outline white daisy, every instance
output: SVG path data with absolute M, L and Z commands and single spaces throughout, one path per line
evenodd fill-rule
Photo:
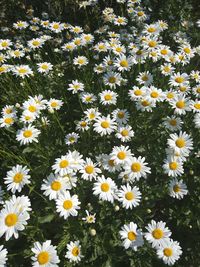
M 98 168 L 97 167 L 97 163 L 94 164 L 90 158 L 86 158 L 86 159 L 81 168 L 79 171 L 81 173 L 81 177 L 85 180 L 89 180 L 92 181 L 92 179 L 96 179 L 96 178 L 101 172 L 102 171 Z
M 40 130 L 36 129 L 34 126 L 30 125 L 27 125 L 29 126 L 25 127 L 17 132 L 16 138 L 18 142 L 19 141 L 21 145 L 25 145 L 33 142 L 38 142 L 37 136 L 38 137 L 40 133 Z
M 71 240 L 69 244 L 67 244 L 67 251 L 65 256 L 70 262 L 74 262 L 76 263 L 80 261 L 83 256 L 81 253 L 81 246 L 79 241 L 74 241 L 73 243 Z
M 118 191 L 117 196 L 118 194 L 118 199 L 122 204 L 124 208 L 128 209 L 132 209 L 134 207 L 138 206 L 141 200 L 141 194 L 138 187 L 134 186 L 132 189 L 131 187 L 128 183 L 127 185 L 121 186 L 121 189 Z
M 111 156 L 111 160 L 115 160 L 113 161 L 117 164 L 123 164 L 130 161 L 133 154 L 132 155 L 131 151 L 128 146 L 125 146 L 121 145 L 120 147 L 114 146 L 110 155 Z
M 97 118 L 95 123 L 94 124 L 94 131 L 95 131 L 101 135 L 101 136 L 106 135 L 110 135 L 116 128 L 116 124 L 115 120 L 110 118 L 110 115 L 106 116 L 108 117 L 99 117 Z
M 134 135 L 134 131 L 133 131 L 131 126 L 127 125 L 128 126 L 122 126 L 118 128 L 116 135 L 117 138 L 119 139 L 123 142 L 129 142 L 132 138 Z
M 8 253 L 7 248 L 6 250 L 2 244 L 0 247 L 0 265 L 1 267 L 5 267 L 6 265 L 7 259 L 7 255 Z
M 183 181 L 182 179 L 178 181 L 176 178 L 172 180 L 171 179 L 169 186 L 168 191 L 169 189 L 169 195 L 174 198 L 181 199 L 186 195 L 188 194 L 187 186 L 186 185 Z

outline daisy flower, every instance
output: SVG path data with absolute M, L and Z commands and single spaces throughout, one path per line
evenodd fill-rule
M 151 220 L 151 224 L 150 222 L 146 227 L 147 231 L 144 235 L 147 241 L 151 244 L 153 248 L 158 248 L 165 240 L 171 236 L 171 231 L 166 227 L 166 223 L 162 221 L 157 222 L 153 220 Z
M 20 77 L 24 79 L 25 78 L 31 76 L 29 75 L 33 75 L 33 71 L 31 69 L 28 65 L 21 65 L 17 66 L 17 64 L 12 70 L 15 75 Z
M 179 86 L 183 86 L 188 84 L 189 83 L 188 78 L 189 80 L 189 76 L 185 73 L 182 74 L 178 72 L 179 73 L 176 73 L 170 77 L 169 84 L 176 87 Z
M 118 57 L 114 63 L 114 65 L 118 70 L 119 71 L 121 72 L 128 71 L 130 70 L 132 65 L 136 62 L 134 59 L 129 57 L 128 59 L 126 56 L 122 55 L 119 58 Z
M 182 179 L 178 181 L 176 178 L 172 180 L 171 179 L 169 186 L 168 191 L 169 189 L 169 195 L 174 198 L 176 198 L 180 200 L 181 199 L 186 195 L 188 194 L 187 186 L 186 185 L 183 181 Z
M 0 50 L 5 50 L 9 49 L 12 44 L 12 42 L 8 39 L 0 39 Z
M 8 241 L 14 234 L 14 236 L 16 239 L 20 236 L 19 235 L 18 231 L 21 231 L 25 229 L 25 225 L 27 225 L 27 221 L 30 217 L 28 213 L 25 211 L 21 212 L 20 213 L 19 208 L 17 208 L 10 203 L 6 203 L 5 207 L 0 211 L 0 237 L 4 235 L 5 233 L 5 240 Z
M 88 104 L 95 102 L 97 98 L 94 94 L 90 93 L 82 93 L 80 94 L 81 100 L 83 103 Z
M 142 233 L 138 228 L 136 224 L 132 222 L 128 223 L 130 224 L 125 224 L 121 229 L 119 233 L 123 241 L 123 245 L 125 248 L 126 249 L 130 248 L 136 251 L 138 250 L 136 249 L 144 244 Z
M 105 74 L 103 80 L 104 80 L 104 84 L 109 86 L 109 87 L 114 89 L 117 87 L 115 86 L 120 86 L 122 78 L 120 74 L 118 73 L 113 72 L 109 72 Z
M 8 128 L 15 123 L 15 116 L 5 115 L 7 116 L 5 116 L 1 118 L 0 119 L 0 127 L 4 128 L 2 127 L 4 127 Z
M 168 176 L 170 176 L 174 177 L 182 175 L 184 172 L 183 166 L 183 162 L 181 160 L 177 159 L 174 157 L 169 155 L 167 159 L 165 159 L 163 166 L 164 173 L 168 174 Z
M 57 22 L 52 22 L 51 24 L 50 22 L 49 29 L 53 32 L 58 33 L 62 31 L 64 28 L 64 27 L 63 23 Z
M 125 109 L 117 109 L 113 111 L 112 114 L 113 117 L 118 124 L 123 125 L 121 124 L 126 124 L 128 121 L 130 116 L 129 112 Z
M 115 182 L 110 178 L 105 178 L 102 174 L 102 176 L 97 178 L 97 182 L 94 183 L 93 190 L 93 194 L 98 196 L 100 200 L 107 201 L 108 201 L 112 203 L 114 202 L 115 194 L 115 192 L 117 188 Z
M 96 178 L 101 172 L 101 170 L 95 166 L 97 166 L 97 164 L 94 164 L 90 158 L 86 158 L 86 159 L 81 168 L 79 171 L 81 173 L 81 177 L 85 180 L 89 180 L 92 181 L 92 179 L 96 179 Z
M 86 114 L 86 119 L 89 121 L 93 121 L 94 120 L 101 115 L 99 111 L 98 113 L 98 108 L 93 108 L 89 109 L 86 109 L 88 110 L 84 111 L 85 116 Z
M 141 200 L 141 194 L 138 187 L 134 186 L 132 189 L 131 186 L 128 184 L 120 187 L 122 188 L 117 192 L 118 199 L 122 204 L 124 208 L 128 209 L 132 209 L 134 207 L 138 206 Z
M 114 92 L 109 90 L 106 90 L 100 93 L 99 94 L 100 99 L 100 103 L 104 105 L 112 105 L 110 104 L 116 105 L 117 101 L 118 94 Z
M 11 190 L 11 191 L 14 195 L 16 191 L 20 193 L 25 184 L 29 184 L 30 182 L 30 175 L 28 174 L 30 170 L 25 166 L 24 167 L 21 165 L 15 165 L 11 170 L 7 172 L 7 176 L 3 179 L 5 180 L 4 183 L 7 184 L 7 190 Z
M 106 116 L 108 117 L 99 117 L 97 118 L 95 123 L 94 124 L 94 131 L 100 134 L 101 136 L 106 135 L 110 135 L 116 128 L 116 124 L 115 120 L 110 118 L 110 115 Z
M 59 174 L 61 176 L 65 175 L 69 173 L 72 173 L 73 172 L 72 165 L 72 158 L 70 154 L 66 154 L 68 155 L 64 155 L 59 158 L 58 157 L 55 161 L 55 163 L 52 167 L 52 168 L 55 172 L 55 174 Z
M 147 88 L 146 93 L 146 99 L 153 102 L 160 102 L 164 101 L 165 97 L 165 95 L 162 90 L 157 88 L 153 86 L 149 86 L 151 87 Z
M 174 149 L 175 153 L 179 153 L 179 154 L 187 157 L 192 149 L 193 149 L 193 142 L 191 136 L 186 133 L 181 131 L 179 134 L 170 134 L 170 138 L 167 141 L 168 146 L 173 149 Z
M 53 69 L 53 65 L 52 64 L 47 62 L 42 62 L 44 63 L 37 63 L 38 68 L 38 72 L 47 74 L 48 73 Z
M 148 165 L 145 161 L 145 157 L 143 157 L 139 156 L 138 158 L 134 157 L 131 158 L 129 162 L 127 162 L 124 166 L 125 173 L 134 181 L 134 180 L 138 180 L 142 177 L 146 178 L 147 174 L 150 173 L 151 173 L 150 168 L 146 165 Z
M 110 153 L 111 159 L 111 160 L 115 160 L 113 161 L 117 164 L 123 164 L 130 161 L 132 156 L 131 150 L 130 150 L 128 146 L 123 146 L 123 145 L 119 147 L 115 146 L 112 150 L 111 155 Z
M 17 196 L 13 195 L 12 196 L 10 199 L 5 201 L 5 202 L 6 205 L 10 205 L 15 208 L 21 212 L 25 212 L 24 211 L 28 212 L 32 210 L 31 205 L 30 199 L 26 196 L 22 195 L 22 196 L 15 197 Z
M 43 185 L 42 183 L 41 190 L 45 191 L 43 193 L 44 195 L 49 197 L 50 200 L 55 199 L 57 199 L 61 193 L 63 193 L 67 190 L 65 189 L 70 189 L 72 188 L 68 187 L 66 180 L 64 178 L 57 176 L 55 176 L 52 172 L 47 178 L 46 180 L 43 180 Z
M 40 133 L 40 130 L 36 129 L 34 126 L 30 125 L 27 125 L 29 126 L 25 127 L 17 132 L 16 138 L 18 142 L 19 141 L 21 145 L 25 145 L 33 142 L 38 142 L 37 136 L 38 137 Z
M 63 101 L 61 100 L 56 99 L 52 98 L 47 102 L 48 111 L 49 110 L 51 112 L 55 111 L 53 110 L 58 110 L 62 107 L 63 103 Z
M 7 259 L 7 255 L 8 253 L 7 248 L 6 250 L 2 244 L 0 247 L 0 266 L 2 267 L 6 266 Z
M 74 132 L 70 133 L 65 136 L 65 142 L 67 145 L 71 145 L 77 143 L 79 136 L 79 135 Z
M 135 86 L 134 85 L 132 90 L 129 90 L 128 94 L 131 100 L 134 101 L 137 99 L 141 99 L 146 93 L 146 87 L 144 87 L 144 86 L 140 88 L 140 87 Z
M 57 255 L 56 247 L 52 245 L 51 244 L 51 240 L 48 240 L 42 243 L 36 242 L 34 243 L 34 247 L 31 249 L 32 251 L 35 255 L 31 257 L 32 262 L 33 260 L 32 266 L 35 267 L 45 266 L 46 267 L 58 267 L 58 264 L 60 261 Z
M 191 110 L 190 106 L 190 102 L 189 98 L 186 98 L 186 97 L 182 95 L 179 95 L 175 97 L 169 101 L 169 103 L 172 107 L 174 109 L 174 113 L 180 115 L 185 115 L 187 111 L 190 111 Z
M 34 50 L 43 46 L 44 42 L 45 41 L 40 38 L 35 38 L 29 41 L 28 42 L 28 46 L 32 49 Z
M 164 263 L 168 265 L 172 265 L 179 259 L 182 254 L 182 250 L 178 242 L 171 239 L 167 239 L 161 246 L 157 248 L 157 256 L 164 261 Z
M 77 80 L 73 80 L 71 84 L 70 82 L 68 89 L 66 90 L 72 91 L 72 94 L 75 94 L 81 91 L 84 91 L 84 84 L 80 82 Z
M 25 21 L 20 21 L 22 20 L 18 21 L 15 23 L 13 23 L 13 27 L 16 29 L 21 29 L 19 30 L 27 28 L 29 24 Z
M 150 71 L 145 71 L 147 72 L 143 72 L 139 73 L 138 77 L 135 79 L 137 80 L 139 84 L 146 86 L 150 85 L 151 83 L 152 85 L 153 79 L 152 73 L 151 75 L 149 72 Z
M 170 116 L 172 117 L 167 116 L 167 117 L 163 119 L 163 124 L 168 130 L 172 131 L 176 131 L 181 130 L 183 122 L 181 119 L 181 118 L 174 116 Z
M 88 224 L 95 223 L 96 217 L 95 219 L 96 213 L 95 214 L 91 214 L 87 211 L 89 210 L 86 210 L 86 214 L 87 216 L 81 219 L 84 221 L 88 223 Z
M 81 253 L 81 246 L 79 241 L 74 241 L 73 243 L 71 240 L 69 244 L 67 244 L 67 251 L 65 257 L 65 258 L 69 259 L 70 262 L 74 262 L 76 263 L 80 261 L 83 256 Z
M 116 137 L 122 141 L 123 142 L 127 142 L 131 140 L 131 139 L 134 135 L 134 131 L 133 131 L 131 126 L 127 125 L 128 126 L 122 126 L 118 128 L 116 135 Z
M 67 219 L 70 216 L 76 216 L 78 215 L 78 211 L 76 210 L 80 209 L 79 205 L 81 204 L 78 199 L 78 196 L 76 195 L 71 196 L 69 191 L 65 191 L 64 193 L 60 194 L 56 200 L 56 210 L 60 215 L 60 216 L 65 218 L 63 219 Z
M 74 57 L 73 64 L 78 66 L 78 68 L 82 68 L 80 67 L 87 65 L 89 63 L 87 58 L 84 56 L 79 56 L 75 58 Z

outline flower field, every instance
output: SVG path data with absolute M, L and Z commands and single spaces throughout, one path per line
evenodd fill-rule
M 156 1 L 126 0 L 107 1 L 90 0 L 86 1 L 55 1 L 49 13 L 39 10 L 39 3 L 35 10 L 29 7 L 15 14 L 14 9 L 18 10 L 19 6 L 13 6 L 13 14 L 9 13 L 13 1 L 8 2 L 7 11 L 10 16 L 10 22 L 4 12 L 0 40 L 0 150 L 1 168 L 0 191 L 0 267 L 22 267 L 26 266 L 57 267 L 79 266 L 84 267 L 160 267 L 165 266 L 186 267 L 198 267 L 200 260 L 200 86 L 200 40 L 199 35 L 200 21 L 194 4 L 190 1 L 179 10 L 178 6 L 182 1 L 169 1 L 168 5 L 163 5 L 157 13 Z M 69 20 L 65 15 L 65 10 L 69 16 Z

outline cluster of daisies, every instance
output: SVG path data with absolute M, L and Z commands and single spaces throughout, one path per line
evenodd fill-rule
M 109 203 L 108 207 L 114 206 L 116 210 L 120 209 L 129 212 L 141 204 L 142 192 L 139 187 L 139 182 L 144 181 L 152 173 L 151 162 L 144 157 L 135 153 L 132 143 L 140 125 L 134 124 L 134 117 L 146 114 L 140 123 L 146 123 L 151 114 L 159 112 L 159 108 L 166 110 L 164 116 L 160 122 L 161 134 L 166 135 L 166 156 L 163 160 L 162 172 L 169 178 L 168 191 L 171 197 L 180 200 L 188 193 L 187 185 L 181 177 L 184 173 L 184 164 L 190 159 L 196 139 L 184 128 L 185 118 L 190 118 L 196 130 L 200 129 L 200 74 L 199 70 L 186 71 L 193 58 L 200 56 L 200 46 L 192 47 L 186 35 L 177 32 L 171 39 L 176 45 L 175 50 L 164 44 L 163 36 L 168 28 L 167 22 L 161 20 L 150 23 L 146 11 L 140 4 L 141 0 L 117 0 L 118 5 L 122 3 L 128 13 L 127 17 L 116 15 L 112 8 L 105 8 L 102 12 L 103 26 L 95 30 L 93 34 L 84 31 L 82 27 L 56 21 L 34 17 L 28 21 L 18 21 L 13 24 L 13 30 L 28 36 L 28 38 L 8 39 L 0 39 L 0 78 L 10 82 L 16 81 L 23 89 L 27 88 L 28 92 L 25 102 L 5 105 L 1 111 L 0 126 L 6 130 L 16 131 L 16 139 L 23 147 L 39 141 L 43 125 L 48 130 L 53 115 L 59 125 L 55 124 L 55 132 L 58 125 L 65 134 L 61 142 L 67 149 L 66 153 L 57 157 L 51 167 L 52 172 L 40 181 L 40 187 L 44 198 L 54 201 L 57 213 L 66 223 L 69 217 L 76 217 L 91 225 L 101 219 L 86 209 L 86 216 L 82 218 L 80 214 L 85 208 L 81 202 L 81 189 L 83 184 L 88 186 L 93 195 L 93 199 L 100 204 Z M 26 195 L 16 196 L 32 184 L 31 169 L 27 166 L 17 164 L 8 170 L 3 182 L 8 192 L 13 195 L 6 201 L 4 189 L 0 185 L 0 203 L 2 207 L 0 214 L 0 237 L 5 236 L 6 241 L 12 238 L 18 238 L 19 232 L 25 230 L 32 213 L 31 200 Z M 119 230 L 119 240 L 125 249 L 135 250 L 145 245 L 144 239 L 156 249 L 157 256 L 169 265 L 173 265 L 183 253 L 178 242 L 171 239 L 172 234 L 165 222 L 152 220 L 143 232 L 135 222 L 125 223 Z M 32 266 L 56 267 L 62 261 L 57 252 L 57 248 L 50 239 L 42 243 L 34 242 L 32 249 Z M 35 95 L 34 88 L 30 87 L 32 79 L 45 80 L 52 84 L 57 75 L 65 87 L 63 93 L 52 89 L 57 98 L 49 96 L 46 100 L 42 94 Z M 84 156 L 81 150 L 75 147 L 83 143 L 88 132 L 89 139 L 96 138 L 104 140 L 104 145 L 112 148 L 107 153 L 100 147 L 97 154 Z M 65 127 L 65 123 L 59 115 L 66 106 L 66 99 L 76 101 L 74 107 L 79 109 L 80 120 L 73 122 L 73 133 Z M 81 250 L 81 240 L 74 240 L 66 244 L 65 258 L 71 262 L 80 262 L 84 256 Z M 4 246 L 0 246 L 0 267 L 6 264 L 8 251 Z M 95 0 L 81 2 L 80 9 L 99 4 Z M 96 235 L 96 230 L 91 228 L 91 235 Z M 54 56 L 47 57 L 50 50 Z M 71 73 L 66 79 L 66 73 Z

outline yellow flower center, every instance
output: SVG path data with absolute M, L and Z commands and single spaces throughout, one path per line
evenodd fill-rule
M 170 71 L 170 67 L 166 66 L 164 67 L 164 71 L 168 73 Z
M 48 69 L 48 65 L 44 64 L 40 66 L 42 67 L 41 68 L 45 70 L 46 70 Z
M 142 11 L 140 11 L 136 14 L 140 17 L 144 15 L 144 12 Z
M 52 108 L 56 108 L 58 105 L 58 103 L 56 102 L 51 102 L 51 106 Z
M 63 204 L 63 208 L 67 210 L 71 209 L 73 206 L 73 204 L 71 200 L 65 200 Z
M 155 47 L 157 44 L 157 42 L 155 41 L 151 41 L 148 43 L 149 47 Z
M 196 109 L 200 109 L 200 103 L 195 103 L 194 106 Z
M 59 191 L 61 188 L 61 183 L 58 181 L 53 181 L 51 184 L 51 189 L 55 191 Z
M 189 54 L 191 52 L 190 48 L 186 47 L 183 49 L 186 54 Z
M 158 228 L 154 230 L 153 229 L 152 236 L 156 239 L 161 239 L 162 238 L 164 234 L 162 230 Z
M 168 53 L 169 52 L 165 49 L 163 49 L 160 51 L 162 55 L 167 55 Z
M 1 45 L 3 46 L 1 47 L 7 47 L 8 46 L 8 42 L 7 41 L 3 41 Z
M 17 71 L 21 74 L 23 74 L 27 73 L 27 69 L 23 68 L 21 68 Z
M 14 226 L 17 222 L 18 221 L 18 217 L 15 213 L 11 213 L 7 215 L 5 219 L 5 222 L 6 226 L 10 227 Z
M 165 248 L 163 251 L 164 255 L 167 257 L 168 257 L 172 256 L 173 252 L 174 251 L 170 248 Z
M 50 257 L 48 252 L 44 251 L 43 251 L 39 253 L 37 257 L 37 260 L 40 265 L 43 265 L 49 262 Z
M 180 188 L 179 185 L 174 185 L 173 187 L 173 191 L 176 193 L 180 192 Z
M 176 146 L 180 147 L 178 148 L 183 148 L 185 145 L 185 140 L 182 138 L 178 138 L 175 143 L 176 143 Z
M 114 167 L 115 165 L 114 160 L 109 160 L 108 163 L 111 167 Z
M 177 83 L 183 83 L 184 82 L 184 78 L 182 77 L 176 77 L 175 80 Z
M 31 112 L 35 112 L 36 111 L 36 107 L 34 106 L 29 106 L 28 110 Z
M 117 115 L 119 119 L 120 117 L 120 119 L 124 118 L 125 114 L 123 111 L 119 111 Z
M 77 62 L 82 65 L 83 63 L 84 65 L 85 61 L 84 59 L 78 59 L 78 61 Z
M 81 127 L 86 127 L 87 126 L 87 122 L 84 121 L 80 123 Z
M 110 188 L 109 184 L 107 183 L 102 183 L 101 186 L 101 190 L 104 192 L 108 192 Z
M 177 125 L 177 121 L 175 119 L 171 119 L 169 122 L 171 126 L 176 126 Z
M 146 30 L 150 33 L 152 33 L 156 31 L 157 30 L 153 27 L 150 27 Z
M 181 109 L 185 107 L 185 102 L 182 100 L 181 100 L 176 103 L 176 107 Z
M 109 77 L 108 81 L 110 81 L 108 82 L 112 84 L 116 82 L 116 78 L 114 77 Z
M 69 166 L 69 164 L 68 160 L 61 160 L 59 164 L 60 168 L 65 168 Z
M 128 67 L 128 61 L 126 60 L 122 60 L 120 63 L 121 66 L 124 67 Z
M 85 170 L 87 174 L 92 174 L 94 171 L 94 167 L 90 165 L 89 165 L 85 167 Z
M 126 157 L 126 153 L 124 151 L 120 151 L 117 155 L 117 156 L 120 160 L 124 160 Z
M 128 232 L 128 238 L 131 242 L 132 241 L 136 240 L 136 235 L 133 231 L 129 231 L 131 232 Z
M 41 43 L 40 42 L 36 40 L 31 43 L 35 46 L 37 46 Z
M 112 95 L 107 94 L 107 95 L 104 96 L 104 98 L 107 102 L 108 101 L 112 99 Z
M 13 119 L 11 118 L 5 118 L 4 121 L 6 124 L 11 124 L 13 121 Z
M 125 194 L 125 198 L 130 201 L 134 199 L 135 198 L 133 192 L 128 192 Z
M 107 128 L 111 125 L 110 124 L 108 121 L 105 121 L 101 122 L 101 127 L 106 129 Z
M 143 75 L 145 76 L 142 76 L 142 81 L 148 81 L 148 79 L 149 79 L 147 75 Z
M 72 250 L 72 255 L 74 256 L 78 256 L 80 251 L 78 247 L 74 247 Z
M 122 50 L 122 48 L 121 47 L 117 47 L 116 50 L 117 52 L 121 52 Z
M 169 168 L 172 170 L 176 170 L 178 166 L 178 163 L 176 162 L 170 162 L 169 164 Z
M 136 89 L 134 92 L 135 95 L 138 96 L 142 95 L 142 91 L 140 89 Z
M 94 119 L 95 118 L 95 114 L 94 113 L 90 113 L 89 116 L 90 119 Z
M 152 98 L 156 98 L 160 95 L 156 92 L 153 92 L 150 94 Z
M 146 107 L 147 105 L 148 107 L 150 103 L 146 100 L 144 100 L 141 102 L 142 106 Z
M 32 136 L 32 131 L 30 130 L 26 130 L 23 132 L 23 136 L 26 138 L 28 138 Z
M 13 178 L 13 181 L 16 183 L 20 183 L 22 180 L 24 175 L 21 173 L 16 173 Z
M 53 27 L 55 29 L 59 29 L 59 24 L 54 24 Z
M 171 99 L 174 98 L 174 93 L 170 92 L 168 93 L 167 94 L 167 98 Z
M 121 131 L 121 135 L 124 137 L 128 136 L 129 132 L 127 129 L 125 129 Z
M 139 172 L 141 169 L 141 164 L 138 162 L 136 162 L 131 165 L 131 170 L 134 172 Z

